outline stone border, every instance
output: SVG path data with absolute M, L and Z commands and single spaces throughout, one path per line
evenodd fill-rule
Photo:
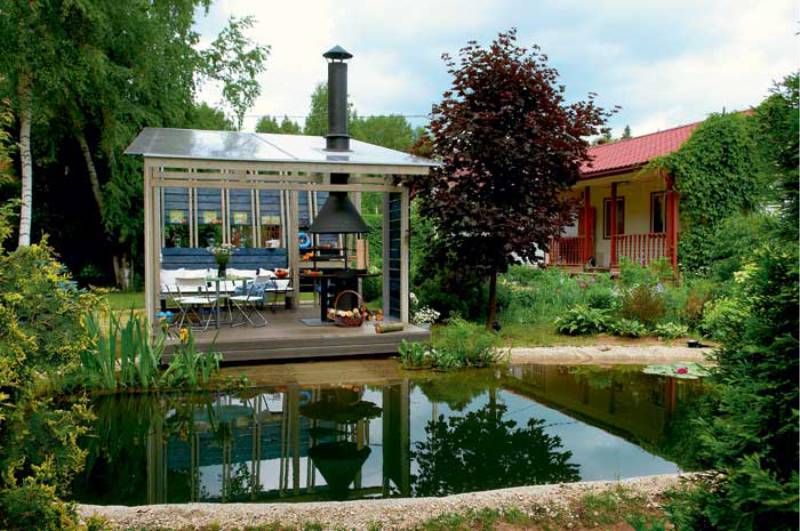
M 82 520 L 94 515 L 105 517 L 113 528 L 162 529 L 198 528 L 216 526 L 220 529 L 233 529 L 279 523 L 285 526 L 302 526 L 308 522 L 318 523 L 324 528 L 369 529 L 379 523 L 384 529 L 409 529 L 441 514 L 489 508 L 498 509 L 514 507 L 523 511 L 537 507 L 564 508 L 570 503 L 587 494 L 611 490 L 621 486 L 632 490 L 655 504 L 659 496 L 685 479 L 693 479 L 698 474 L 666 474 L 634 478 L 618 481 L 599 481 L 520 487 L 455 495 L 439 498 L 400 498 L 335 502 L 287 503 L 238 503 L 224 504 L 204 503 L 172 504 L 134 507 L 77 505 Z
M 690 348 L 682 346 L 552 346 L 548 347 L 517 347 L 511 349 L 510 363 L 564 364 L 640 364 L 644 365 L 668 363 L 689 362 L 711 364 L 709 357 L 713 348 Z

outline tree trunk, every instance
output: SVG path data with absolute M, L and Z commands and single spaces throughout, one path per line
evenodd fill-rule
M 32 202 L 33 173 L 31 147 L 32 98 L 32 83 L 29 75 L 23 73 L 19 78 L 18 91 L 19 102 L 20 138 L 19 144 L 21 167 L 21 201 L 18 246 L 30 246 L 31 238 Z
M 127 253 L 124 252 L 119 254 L 115 254 L 113 257 L 113 264 L 116 284 L 121 290 L 126 291 L 130 289 L 131 283 L 131 271 Z
M 99 180 L 98 175 L 86 137 L 82 128 L 75 126 L 75 135 L 86 163 L 93 195 L 102 220 L 104 202 L 101 187 Z
M 496 319 L 497 307 L 497 267 L 493 265 L 490 272 L 490 278 L 488 308 L 488 312 L 486 325 L 487 329 L 492 329 L 494 323 Z

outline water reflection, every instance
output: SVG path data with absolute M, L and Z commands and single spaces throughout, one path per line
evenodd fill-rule
M 543 420 L 530 418 L 525 426 L 519 427 L 517 421 L 506 418 L 507 406 L 500 404 L 492 397 L 486 406 L 461 416 L 452 416 L 446 419 L 443 415 L 429 422 L 425 429 L 427 436 L 426 440 L 416 442 L 413 455 L 419 470 L 414 479 L 415 496 L 441 496 L 450 494 L 524 485 L 579 481 L 578 465 L 570 462 L 572 453 L 563 449 L 560 437 L 546 434 Z
M 86 470 L 74 483 L 73 498 L 87 503 L 131 505 L 197 501 L 303 500 L 435 495 L 529 484 L 621 477 L 676 471 L 670 438 L 677 405 L 686 406 L 699 391 L 699 385 L 641 374 L 638 370 L 563 367 L 550 365 L 440 375 L 419 373 L 384 386 L 284 386 L 235 393 L 123 396 L 98 399 L 95 404 L 97 419 L 93 436 L 83 441 L 89 455 Z

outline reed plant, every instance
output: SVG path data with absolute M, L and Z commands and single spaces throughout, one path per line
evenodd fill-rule
M 191 332 L 187 329 L 181 329 L 179 335 L 180 342 L 176 347 L 167 367 L 163 371 L 161 362 L 165 347 L 165 335 L 152 336 L 146 319 L 131 312 L 124 324 L 117 314 L 109 312 L 107 328 L 103 327 L 97 315 L 87 315 L 86 326 L 91 342 L 80 353 L 80 372 L 72 377 L 72 381 L 77 385 L 87 388 L 114 391 L 120 389 L 133 389 L 148 390 L 160 388 L 191 387 L 208 384 L 219 370 L 221 355 L 214 352 L 198 353 Z

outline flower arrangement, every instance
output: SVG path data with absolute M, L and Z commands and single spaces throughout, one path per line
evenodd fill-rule
M 206 249 L 212 254 L 213 254 L 217 265 L 222 266 L 227 265 L 233 252 L 235 248 L 232 244 L 228 243 L 224 243 L 218 246 L 210 246 Z

